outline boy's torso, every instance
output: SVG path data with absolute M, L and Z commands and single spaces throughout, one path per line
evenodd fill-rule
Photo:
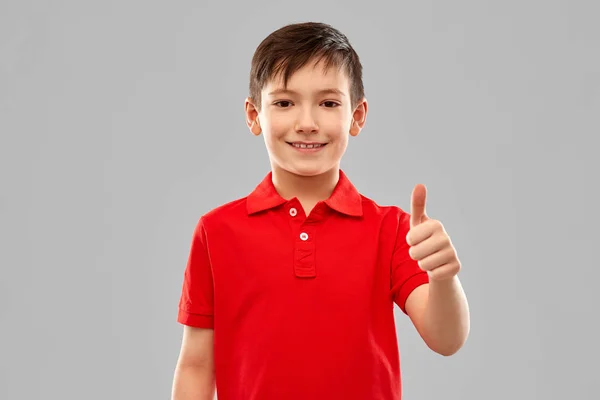
M 398 226 L 405 213 L 397 207 L 381 207 L 354 191 L 348 181 L 344 181 L 344 193 L 334 193 L 332 202 L 319 202 L 307 219 L 297 199 L 286 201 L 269 192 L 274 189 L 264 182 L 249 196 L 215 209 L 203 217 L 206 240 L 212 270 L 214 291 L 215 367 L 219 399 L 374 399 L 399 400 L 401 391 L 399 361 L 393 310 L 399 286 L 416 286 L 425 280 L 414 268 L 404 276 L 393 270 L 398 250 L 398 235 L 407 235 Z

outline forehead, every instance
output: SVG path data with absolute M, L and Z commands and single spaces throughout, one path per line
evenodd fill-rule
M 300 92 L 307 91 L 319 90 L 323 88 L 334 88 L 348 94 L 349 88 L 349 79 L 344 69 L 334 65 L 326 67 L 325 61 L 309 62 L 301 68 L 290 75 L 287 84 L 287 89 Z M 266 83 L 262 91 L 268 93 L 274 90 L 284 88 L 283 74 L 278 74 Z

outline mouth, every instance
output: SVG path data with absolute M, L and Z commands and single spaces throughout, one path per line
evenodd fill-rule
M 298 150 L 317 150 L 321 149 L 327 145 L 327 143 L 311 142 L 287 142 L 289 145 Z

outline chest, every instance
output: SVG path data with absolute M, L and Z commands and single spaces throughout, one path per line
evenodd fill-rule
M 390 263 L 391 251 L 380 244 L 381 228 L 376 224 L 366 224 L 359 219 L 341 219 L 331 218 L 320 220 L 313 220 L 301 218 L 257 219 L 255 223 L 229 228 L 227 232 L 227 247 L 210 253 L 216 294 L 231 293 L 235 291 L 237 297 L 278 299 L 284 296 L 295 296 L 300 299 L 309 299 L 326 297 L 341 302 L 352 302 L 358 296 L 371 296 L 375 293 L 386 295 L 390 285 Z

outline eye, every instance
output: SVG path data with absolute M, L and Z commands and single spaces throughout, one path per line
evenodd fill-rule
M 326 101 L 323 103 L 321 103 L 325 105 L 329 104 L 330 105 L 325 107 L 327 108 L 333 108 L 338 106 L 340 105 L 336 102 L 332 101 Z
M 291 103 L 292 102 L 283 100 L 284 101 L 278 101 L 272 104 L 276 105 L 281 108 L 289 108 L 284 105 L 288 104 L 286 105 L 291 105 Z

